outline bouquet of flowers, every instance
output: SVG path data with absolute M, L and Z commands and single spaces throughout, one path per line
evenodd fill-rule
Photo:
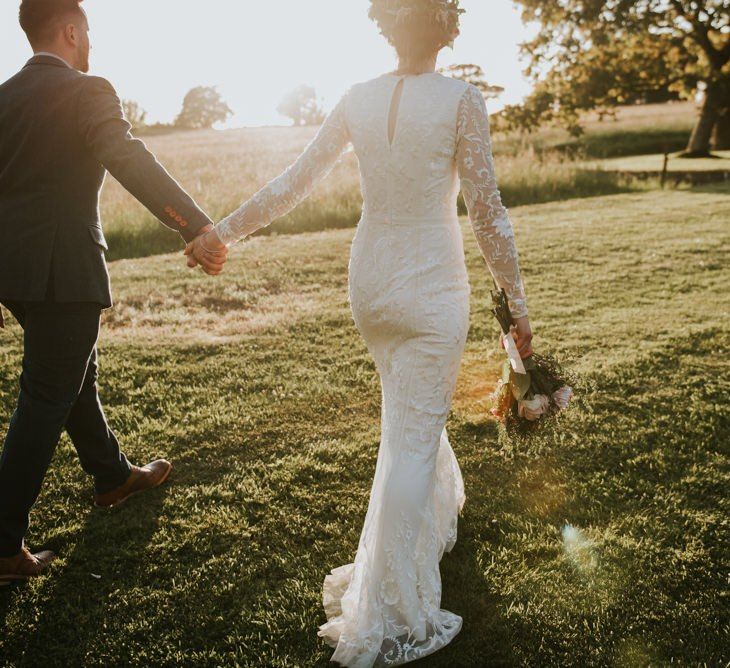
M 502 331 L 501 341 L 508 357 L 504 364 L 502 377 L 493 395 L 494 403 L 492 414 L 500 420 L 508 430 L 518 427 L 525 429 L 534 428 L 539 423 L 567 408 L 573 396 L 573 389 L 569 386 L 568 375 L 553 357 L 534 354 L 522 361 L 513 337 L 514 323 L 504 289 L 492 292 L 493 307 L 492 312 L 499 323 Z

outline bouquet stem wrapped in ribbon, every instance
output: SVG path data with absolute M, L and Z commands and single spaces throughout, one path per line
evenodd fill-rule
M 530 428 L 567 408 L 573 396 L 573 389 L 568 385 L 567 374 L 553 357 L 534 354 L 526 359 L 521 359 L 513 334 L 514 323 L 504 289 L 492 292 L 493 307 L 492 312 L 500 325 L 502 333 L 501 340 L 508 357 L 504 364 L 502 377 L 494 393 L 494 405 L 492 412 L 508 429 L 517 426 Z

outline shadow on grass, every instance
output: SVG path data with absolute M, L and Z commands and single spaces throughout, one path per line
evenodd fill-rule
M 65 553 L 63 543 L 47 545 L 58 553 L 58 560 L 37 592 L 32 592 L 30 584 L 22 584 L 0 592 L 0 626 L 5 627 L 10 614 L 16 614 L 20 620 L 30 618 L 33 630 L 30 634 L 15 633 L 16 644 L 4 647 L 1 654 L 15 666 L 62 665 L 82 665 L 102 647 L 106 621 L 105 609 L 109 600 L 120 590 L 131 588 L 146 569 L 145 552 L 156 531 L 164 500 L 165 486 L 130 500 L 122 507 L 110 510 L 94 509 L 87 514 L 85 525 L 77 532 L 78 540 L 70 553 Z
M 441 563 L 443 590 L 442 607 L 463 617 L 463 629 L 450 645 L 423 661 L 423 665 L 435 667 L 470 666 L 507 666 L 516 665 L 517 661 L 513 654 L 510 630 L 504 615 L 504 602 L 500 596 L 489 590 L 485 583 L 483 570 L 477 560 L 477 544 L 481 539 L 466 516 L 468 521 L 460 520 L 459 538 L 452 552 L 444 557 Z
M 728 378 L 716 361 L 729 358 L 725 330 L 707 328 L 667 342 L 662 348 L 600 370 L 588 406 L 577 406 L 554 436 L 548 433 L 507 457 L 498 456 L 495 426 L 455 420 L 451 433 L 466 477 L 468 498 L 456 548 L 442 562 L 444 608 L 464 617 L 464 628 L 451 645 L 421 663 L 428 666 L 553 665 L 664 665 L 673 661 L 720 666 L 727 653 L 722 642 L 724 574 L 721 568 L 725 470 L 721 457 L 729 434 L 723 398 L 727 396 Z M 317 620 L 322 620 L 319 586 L 327 566 L 345 563 L 330 550 L 342 530 L 353 532 L 346 556 L 355 548 L 377 443 L 375 405 L 362 424 L 350 422 L 329 434 L 334 440 L 349 432 L 366 433 L 371 455 L 356 462 L 323 449 L 303 460 L 287 457 L 297 440 L 296 424 L 310 436 L 303 401 L 282 402 L 266 414 L 266 426 L 248 425 L 258 438 L 245 449 L 214 438 L 223 425 L 211 423 L 180 443 L 178 486 L 188 488 L 168 529 L 164 569 L 154 570 L 143 556 L 150 553 L 164 496 L 158 490 L 115 512 L 90 514 L 77 508 L 71 514 L 80 519 L 69 534 L 73 549 L 61 564 L 36 588 L 13 595 L 12 609 L 0 600 L 0 621 L 9 613 L 14 627 L 0 657 L 18 665 L 181 665 L 183 653 L 209 653 L 197 665 L 324 665 L 331 654 L 315 636 Z M 568 520 L 580 540 L 567 552 L 560 530 Z M 338 502 L 351 495 L 357 485 L 364 503 L 340 512 Z M 234 475 L 236 467 L 259 467 L 242 476 Z M 31 630 L 24 638 L 23 619 Z
M 589 406 L 569 413 L 557 433 L 546 432 L 520 447 L 511 463 L 499 468 L 495 462 L 476 481 L 482 494 L 491 489 L 494 496 L 482 506 L 482 521 L 493 511 L 502 531 L 478 533 L 473 548 L 482 550 L 481 564 L 460 587 L 463 602 L 490 586 L 503 596 L 502 606 L 490 591 L 498 609 L 487 611 L 494 619 L 481 619 L 477 608 L 467 610 L 474 624 L 469 631 L 472 652 L 484 638 L 484 652 L 493 652 L 490 621 L 498 630 L 509 629 L 493 641 L 516 655 L 488 657 L 482 665 L 664 665 L 683 660 L 690 664 L 725 665 L 728 656 L 723 644 L 723 515 L 719 511 L 727 481 L 724 454 L 728 440 L 727 411 L 721 407 L 721 398 L 727 396 L 728 382 L 707 360 L 727 358 L 728 337 L 721 329 L 710 329 L 673 339 L 664 348 L 602 372 Z M 460 431 L 465 435 L 476 430 L 470 425 Z

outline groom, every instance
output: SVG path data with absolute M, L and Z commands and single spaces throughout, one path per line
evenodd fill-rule
M 114 89 L 106 80 L 84 74 L 89 70 L 89 25 L 79 0 L 22 0 L 19 19 L 35 54 L 19 73 L 0 86 L 0 300 L 24 328 L 24 352 L 19 396 L 0 458 L 0 585 L 38 575 L 47 567 L 54 555 L 46 551 L 34 555 L 23 546 L 31 508 L 36 500 L 61 433 L 68 432 L 84 469 L 94 480 L 96 506 L 115 506 L 130 496 L 162 484 L 170 475 L 172 464 L 161 459 L 141 468 L 130 465 L 106 421 L 97 392 L 97 342 L 101 312 L 112 304 L 105 254 L 107 246 L 99 218 L 99 192 L 107 170 L 169 228 L 178 232 L 188 242 L 211 228 L 211 221 L 138 140 L 132 138 Z M 223 251 L 202 266 L 209 274 L 219 273 L 226 258 Z

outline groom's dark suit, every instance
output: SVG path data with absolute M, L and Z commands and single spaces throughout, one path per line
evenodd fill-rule
M 0 460 L 0 558 L 18 554 L 28 527 L 28 512 L 35 501 L 58 440 L 64 429 L 69 433 L 85 470 L 94 477 L 96 491 L 101 495 L 123 485 L 131 469 L 105 419 L 97 393 L 96 345 L 101 311 L 113 304 L 104 252 L 107 248 L 99 217 L 99 193 L 107 170 L 163 223 L 190 241 L 211 221 L 138 140 L 132 138 L 115 91 L 106 80 L 80 73 L 53 56 L 34 56 L 18 74 L 0 86 L 0 301 L 14 314 L 24 329 L 24 354 L 19 397 Z

